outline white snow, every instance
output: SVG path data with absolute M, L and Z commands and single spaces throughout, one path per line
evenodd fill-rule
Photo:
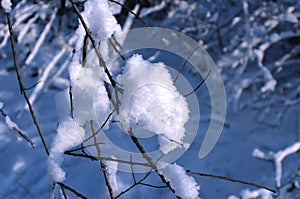
M 295 9 L 295 7 L 289 7 L 286 11 L 286 12 L 278 16 L 279 19 L 287 22 L 294 23 L 299 23 L 299 21 L 297 17 L 294 13 L 292 13 Z
M 0 101 L 0 108 L 1 110 L 4 104 L 3 103 L 3 102 Z
M 117 176 L 118 166 L 118 162 L 114 161 L 106 161 L 107 168 L 107 172 L 109 176 L 110 183 L 114 191 L 117 192 L 119 189 L 118 181 Z M 114 159 L 113 155 L 111 158 L 113 158 Z
M 50 153 L 50 154 L 47 161 L 48 167 L 47 169 L 48 175 L 52 182 L 61 182 L 65 180 L 66 179 L 66 175 L 62 168 L 61 169 L 61 164 L 63 160 L 62 154 L 54 153 Z
M 75 52 L 73 55 L 72 60 L 68 69 L 69 69 L 69 74 L 71 83 L 72 82 L 74 82 L 79 72 L 82 67 L 80 63 L 81 57 L 81 51 L 83 46 L 83 42 L 80 42 L 84 40 L 85 34 L 84 30 L 82 25 L 79 25 L 79 26 L 77 29 L 75 34 L 76 36 L 77 41 L 75 47 Z
M 49 155 L 47 163 L 48 163 L 48 174 L 50 178 L 53 182 L 62 182 L 65 178 L 65 173 L 61 167 L 61 166 L 63 159 L 63 153 L 67 150 L 78 145 L 83 142 L 84 138 L 84 129 L 80 127 L 74 122 L 72 118 L 68 117 L 65 120 L 60 123 L 57 129 L 57 133 L 53 140 L 50 151 L 50 155 Z
M 112 34 L 117 31 L 120 31 L 121 29 L 117 22 L 117 21 L 110 10 L 107 0 L 89 0 L 91 1 L 87 1 L 84 5 L 84 11 L 82 14 L 85 19 L 88 26 L 90 30 L 95 37 L 99 42 L 101 42 L 111 37 Z
M 12 5 L 10 0 L 1 0 L 1 4 L 2 8 L 6 11 L 4 12 L 8 12 L 7 13 L 11 11 L 11 5 Z
M 187 103 L 184 97 L 179 93 L 174 85 L 170 74 L 168 71 L 167 66 L 162 63 L 151 63 L 145 60 L 139 55 L 133 55 L 127 62 L 123 70 L 123 74 L 118 79 L 124 90 L 121 101 L 119 120 L 121 121 L 122 126 L 125 131 L 130 127 L 136 125 L 142 128 L 158 135 L 160 150 L 165 154 L 184 144 L 182 142 L 185 132 L 184 126 L 189 117 L 189 111 Z
M 166 180 L 170 182 L 171 186 L 175 191 L 176 194 L 182 198 L 187 199 L 198 199 L 199 197 L 199 191 L 200 187 L 194 179 L 193 177 L 187 175 L 183 167 L 180 166 L 176 164 L 170 164 L 165 168 L 161 170 L 161 172 L 164 176 Z
M 21 131 L 17 124 L 12 121 L 9 116 L 6 116 L 5 118 L 5 122 L 9 128 L 13 129 L 14 130 Z
M 251 191 L 252 190 L 246 189 L 241 192 L 241 197 L 239 197 L 232 195 L 227 198 L 230 199 L 273 199 L 272 193 L 269 191 L 263 189 L 259 189 Z
M 256 198 L 269 199 L 273 199 L 272 193 L 269 191 L 262 189 L 257 189 L 259 190 L 250 191 L 249 189 L 245 189 L 247 190 L 242 191 L 242 195 L 241 193 L 242 199 L 251 199 Z
M 57 134 L 54 138 L 52 143 L 51 152 L 54 153 L 62 153 L 67 150 L 78 145 L 83 142 L 84 138 L 84 129 L 81 127 L 75 122 L 74 122 L 72 118 L 69 117 L 60 123 L 57 129 Z

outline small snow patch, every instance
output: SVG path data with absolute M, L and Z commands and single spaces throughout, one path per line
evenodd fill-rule
M 199 191 L 200 187 L 194 179 L 193 177 L 187 175 L 184 169 L 180 166 L 176 164 L 170 164 L 165 168 L 161 170 L 161 172 L 164 176 L 167 181 L 169 181 L 176 194 L 182 198 L 197 199 L 199 199 Z

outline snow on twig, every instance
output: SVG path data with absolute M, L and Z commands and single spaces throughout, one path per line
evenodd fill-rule
M 0 112 L 5 119 L 5 122 L 7 126 L 11 129 L 15 131 L 25 140 L 34 148 L 35 148 L 35 143 L 25 134 L 21 131 L 17 124 L 13 122 L 7 114 L 3 111 L 2 106 L 3 108 L 3 104 L 0 100 Z
M 290 155 L 296 153 L 300 150 L 300 142 L 297 142 L 292 145 L 286 148 L 275 153 L 274 152 L 270 152 L 267 154 L 258 149 L 255 149 L 252 154 L 253 156 L 253 157 L 264 160 L 273 162 L 273 163 L 275 167 L 275 179 L 276 187 L 279 188 L 281 187 L 282 169 L 282 163 L 285 158 Z

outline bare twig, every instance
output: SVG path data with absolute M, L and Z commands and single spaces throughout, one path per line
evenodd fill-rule
M 177 198 L 181 198 L 175 194 L 175 191 L 172 187 L 171 188 L 170 182 L 165 179 L 164 175 L 158 172 L 158 169 L 155 163 L 150 156 L 148 156 L 146 151 L 142 145 L 140 143 L 137 138 L 134 134 L 131 128 L 130 128 L 128 132 L 132 140 L 136 146 L 138 148 L 144 159 L 146 159 L 148 163 L 149 163 L 151 167 L 157 174 L 161 179 L 163 183 L 167 185 L 167 186 L 176 196 Z
M 136 180 L 133 167 L 132 160 L 132 154 L 130 154 L 130 160 L 131 172 L 134 182 L 135 184 L 136 182 Z
M 115 45 L 112 40 L 112 39 L 109 38 L 109 41 L 118 55 L 124 60 L 125 60 L 125 58 L 123 54 L 118 50 L 116 46 L 118 44 Z M 114 41 L 116 41 L 115 37 L 114 36 Z
M 57 182 L 57 184 L 61 186 L 63 188 L 68 190 L 72 192 L 78 197 L 82 198 L 83 199 L 87 199 L 87 197 L 77 191 L 71 187 L 61 182 Z
M 151 174 L 152 170 L 152 168 L 144 177 L 137 182 L 133 182 L 135 183 L 133 184 L 125 190 L 118 194 L 115 198 L 116 199 L 118 198 L 129 191 L 133 188 L 139 184 L 140 184 Z
M 221 14 L 219 14 L 218 18 L 216 22 L 216 30 L 219 46 L 220 50 L 223 55 L 224 53 L 224 44 L 221 33 L 221 29 L 219 21 L 220 21 L 220 15 Z M 219 11 L 219 13 L 222 13 L 220 11 Z
M 209 76 L 211 72 L 211 70 L 210 70 L 207 75 L 196 87 L 197 88 L 195 88 L 190 92 L 184 95 L 184 97 L 187 97 L 197 91 L 197 89 L 199 89 Z
M 74 114 L 73 113 L 74 109 L 73 100 L 72 87 L 70 84 L 69 89 L 69 94 L 70 102 L 71 114 L 72 118 L 74 118 Z
M 65 152 L 64 153 L 64 154 L 72 156 L 79 157 L 88 158 L 92 160 L 92 161 L 97 160 L 113 161 L 116 162 L 126 164 L 139 166 L 150 167 L 150 165 L 146 163 L 136 162 L 132 161 L 132 162 L 125 160 L 109 158 L 110 157 L 101 157 L 93 156 L 86 154 L 80 154 L 67 151 Z
M 18 181 L 17 180 L 17 184 L 31 197 L 29 198 L 36 199 L 36 197 L 32 194 L 30 190 L 29 191 L 27 187 L 26 187 Z
M 233 179 L 225 176 L 221 176 L 210 174 L 205 173 L 195 172 L 188 170 L 186 170 L 186 173 L 189 174 L 196 175 L 204 177 L 216 178 L 219 179 L 233 182 L 238 183 L 244 184 L 256 187 L 257 188 L 261 188 L 267 190 L 271 192 L 276 193 L 276 190 L 263 186 L 250 182 L 240 180 L 236 179 Z
M 107 117 L 103 124 L 101 126 L 95 133 L 96 136 L 104 127 L 107 123 L 114 112 L 116 110 L 113 110 Z M 91 135 L 91 136 L 85 139 L 84 142 L 86 142 L 92 138 L 93 138 L 94 135 Z
M 62 192 L 63 195 L 65 199 L 68 199 L 68 197 L 65 190 L 64 186 L 60 185 Z
M 116 198 L 114 196 L 114 191 L 110 183 L 109 174 L 108 176 L 106 165 L 105 165 L 103 160 L 101 159 L 100 158 L 100 163 L 102 172 L 104 176 L 107 188 L 108 188 L 109 194 L 111 199 L 112 199 Z M 93 133 L 94 141 L 97 151 L 99 157 L 102 157 L 102 154 L 100 146 L 96 143 L 98 143 L 97 135 L 96 137 L 96 132 L 93 121 L 92 119 L 90 122 L 92 133 Z
M 22 81 L 21 75 L 20 75 L 18 63 L 17 59 L 17 55 L 14 43 L 13 27 L 12 26 L 11 20 L 10 13 L 7 13 L 7 19 L 9 28 L 11 45 L 13 55 L 14 65 L 16 71 L 17 77 L 19 83 L 21 94 L 23 94 L 23 95 L 28 106 L 34 123 L 36 127 L 42 142 L 47 155 L 49 155 L 49 151 L 43 134 L 41 130 L 38 122 L 34 114 L 34 111 L 31 104 L 29 99 L 24 85 Z
M 82 57 L 83 67 L 85 65 L 86 61 L 86 57 L 88 48 L 89 38 L 87 34 L 86 34 L 84 38 L 84 42 L 83 49 Z
M 109 1 L 114 3 L 124 8 L 128 11 L 133 15 L 134 15 L 134 17 L 140 21 L 144 26 L 148 28 L 151 33 L 160 41 L 162 41 L 162 38 L 154 32 L 154 31 L 140 16 L 134 12 L 129 8 L 121 3 L 115 0 L 109 0 Z
M 188 61 L 191 57 L 200 47 L 201 46 L 196 46 L 198 47 L 194 49 L 186 59 L 184 63 L 177 74 L 176 78 L 174 80 L 174 85 L 175 83 L 179 77 L 182 73 Z

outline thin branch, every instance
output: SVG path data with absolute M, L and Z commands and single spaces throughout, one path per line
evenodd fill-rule
M 137 14 L 131 10 L 131 9 L 119 2 L 115 0 L 109 0 L 109 1 L 114 3 L 124 8 L 133 15 L 134 15 L 134 17 L 140 21 L 144 26 L 148 28 L 151 33 L 160 41 L 162 41 L 162 43 L 164 43 L 161 37 L 155 33 L 153 29 Z
M 63 195 L 65 199 L 68 199 L 68 196 L 67 195 L 64 187 L 60 185 L 62 192 Z
M 85 65 L 86 61 L 86 57 L 88 48 L 89 38 L 87 34 L 86 34 L 84 38 L 84 42 L 83 49 L 82 57 L 83 67 Z
M 109 42 L 110 42 L 114 49 L 120 57 L 124 60 L 125 60 L 125 58 L 123 54 L 118 50 L 116 46 L 112 41 L 113 40 L 109 38 Z M 114 36 L 114 41 L 116 41 L 115 38 Z
M 74 114 L 73 113 L 74 109 L 73 100 L 72 87 L 70 84 L 69 89 L 69 95 L 70 103 L 71 113 L 71 117 L 74 118 Z
M 102 172 L 104 176 L 107 188 L 108 188 L 109 194 L 111 199 L 114 199 L 114 191 L 110 183 L 110 181 L 109 176 L 107 172 L 107 168 L 102 159 L 100 159 L 100 163 Z M 102 152 L 100 146 L 96 143 L 98 143 L 98 140 L 96 134 L 96 132 L 93 121 L 92 119 L 90 122 L 92 133 L 93 133 L 94 141 L 97 151 L 99 157 L 102 157 Z
M 179 77 L 180 73 L 181 75 L 188 61 L 191 57 L 200 47 L 201 46 L 196 46 L 198 47 L 194 49 L 187 58 L 182 66 L 179 71 L 175 79 L 174 80 L 174 85 L 175 83 Z
M 149 163 L 151 167 L 157 174 L 161 179 L 163 183 L 167 185 L 167 186 L 176 196 L 177 198 L 181 198 L 175 194 L 175 191 L 172 187 L 171 188 L 170 182 L 165 179 L 164 175 L 160 174 L 158 171 L 158 169 L 155 163 L 150 156 L 148 156 L 146 151 L 142 145 L 140 143 L 137 138 L 134 134 L 131 128 L 130 128 L 128 132 L 132 140 L 136 146 L 138 148 L 144 159 L 146 159 L 148 163 Z
M 197 91 L 197 89 L 199 89 L 202 85 L 207 79 L 209 76 L 211 72 L 211 70 L 210 70 L 205 78 L 200 82 L 198 86 L 196 86 L 196 88 L 195 88 L 190 92 L 184 95 L 184 97 L 187 97 Z
M 125 160 L 118 159 L 114 159 L 109 157 L 101 157 L 93 156 L 86 154 L 80 154 L 66 151 L 65 153 L 64 151 L 64 154 L 72 156 L 79 157 L 88 158 L 92 160 L 92 161 L 99 160 L 112 161 L 124 164 L 134 165 L 139 166 L 150 167 L 150 165 L 146 163 L 136 162 L 132 162 Z
M 168 186 L 164 185 L 166 186 L 161 186 L 153 185 L 146 183 L 140 183 L 138 184 L 142 185 L 154 188 L 168 188 Z
M 30 198 L 35 199 L 36 197 L 32 194 L 30 190 L 29 191 L 27 187 L 26 187 L 17 180 L 17 184 L 27 193 L 28 196 L 29 194 Z
M 40 80 L 31 86 L 25 89 L 25 90 L 29 90 L 35 87 L 40 83 L 43 81 Z
M 113 110 L 107 117 L 103 124 L 101 126 L 95 133 L 97 135 L 104 127 L 107 123 L 114 112 L 116 110 Z M 91 136 L 85 139 L 84 142 L 86 142 L 92 138 L 93 138 L 93 135 L 91 135 Z
M 72 192 L 78 197 L 79 197 L 83 199 L 87 199 L 87 197 L 77 191 L 71 187 L 70 187 L 65 184 L 61 182 L 57 182 L 57 184 L 64 188 L 65 189 L 66 189 Z
M 149 176 L 152 171 L 152 168 L 144 177 L 137 182 L 133 182 L 135 183 L 133 184 L 129 187 L 117 195 L 115 198 L 116 199 L 118 198 L 129 191 L 136 186 L 140 184 Z
M 188 170 L 186 170 L 186 173 L 189 174 L 196 175 L 204 177 L 216 178 L 219 179 L 233 182 L 238 183 L 244 184 L 256 187 L 257 188 L 261 188 L 267 190 L 271 192 L 276 193 L 276 190 L 269 188 L 265 186 L 263 186 L 250 182 L 240 180 L 236 179 L 233 179 L 225 176 L 221 176 L 210 174 L 205 173 L 195 172 Z
M 20 75 L 18 63 L 17 59 L 17 55 L 14 43 L 13 27 L 12 26 L 11 20 L 10 13 L 7 13 L 7 19 L 9 28 L 11 45 L 13 55 L 14 65 L 16 71 L 17 77 L 19 84 L 21 92 L 23 95 L 29 108 L 33 121 L 36 127 L 42 142 L 47 155 L 49 155 L 49 151 L 43 134 L 37 121 L 36 117 L 35 117 L 33 109 L 28 97 L 25 87 L 22 81 L 21 75 Z
M 224 55 L 224 44 L 221 33 L 220 22 L 220 14 L 219 14 L 217 19 L 216 22 L 216 29 L 217 37 L 219 45 L 219 47 L 222 55 L 223 53 Z M 218 6 L 218 13 L 222 13 L 221 12 L 219 9 L 219 4 Z
M 136 178 L 134 172 L 132 161 L 132 154 L 130 154 L 130 162 L 131 172 L 134 182 L 135 184 L 136 182 Z

